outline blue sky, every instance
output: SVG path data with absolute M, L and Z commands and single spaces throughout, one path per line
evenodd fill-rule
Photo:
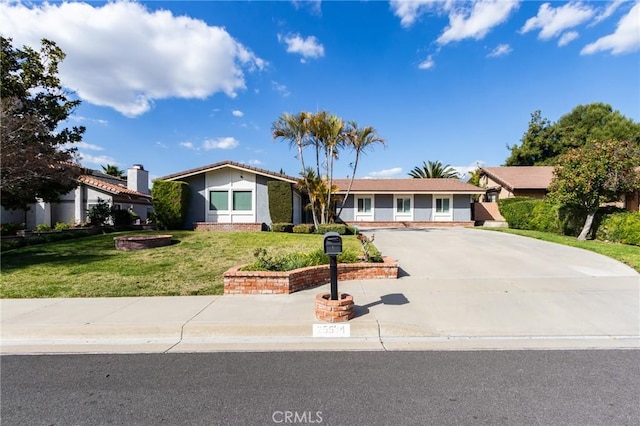
M 606 102 L 634 121 L 640 121 L 640 1 L 583 1 L 557 2 L 486 0 L 473 1 L 433 0 L 404 2 L 266 1 L 240 2 L 181 1 L 58 3 L 0 1 L 0 33 L 14 39 L 14 46 L 37 46 L 43 36 L 55 41 L 68 55 L 60 70 L 61 81 L 83 101 L 68 124 L 88 127 L 79 150 L 84 165 L 95 169 L 108 163 L 124 168 L 142 162 L 153 178 L 224 160 L 231 160 L 293 175 L 300 173 L 299 162 L 286 143 L 272 141 L 271 124 L 284 112 L 326 110 L 361 125 L 373 125 L 388 144 L 368 153 L 359 164 L 357 177 L 402 177 L 425 160 L 438 160 L 465 170 L 478 164 L 501 165 L 510 153 L 506 146 L 519 143 L 533 111 L 538 109 L 553 122 L 579 104 Z M 336 166 L 336 177 L 347 177 L 353 156 L 345 150 Z

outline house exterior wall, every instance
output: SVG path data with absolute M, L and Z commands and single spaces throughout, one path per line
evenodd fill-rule
M 416 194 L 413 199 L 414 203 L 414 221 L 431 221 L 433 212 L 433 197 L 429 194 Z
M 343 201 L 343 207 L 342 211 L 340 215 L 340 219 L 345 222 L 354 222 L 354 195 L 350 194 L 348 198 Z
M 198 222 L 206 222 L 205 214 L 207 207 L 207 202 L 208 194 L 206 193 L 205 182 L 205 174 L 197 174 L 199 175 L 190 176 L 179 180 L 188 184 L 189 190 L 189 200 L 187 213 L 183 225 L 184 229 L 194 229 L 194 224 Z
M 25 223 L 26 219 L 26 212 L 23 210 L 8 210 L 3 207 L 0 207 L 0 223 L 4 224 L 9 223 Z
M 394 221 L 394 199 L 393 194 L 379 194 L 374 196 L 374 214 L 373 221 Z
M 513 194 L 509 196 L 514 197 L 527 197 L 537 199 L 543 199 L 546 195 L 547 191 L 543 189 L 524 189 L 520 190 L 514 190 Z
M 471 221 L 471 206 L 472 202 L 471 197 L 467 194 L 453 194 L 453 221 L 458 222 Z

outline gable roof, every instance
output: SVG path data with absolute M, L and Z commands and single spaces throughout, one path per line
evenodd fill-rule
M 442 178 L 420 179 L 413 178 L 395 179 L 354 179 L 350 193 L 448 193 L 471 194 L 484 194 L 485 190 L 475 186 L 453 178 Z M 350 179 L 334 179 L 333 182 L 339 189 L 338 193 L 346 193 L 349 185 Z
M 138 192 L 127 188 L 125 185 L 117 184 L 88 175 L 87 174 L 79 176 L 78 181 L 80 182 L 94 188 L 113 195 L 122 195 L 140 198 L 151 199 L 151 195 Z
M 179 179 L 225 168 L 232 168 L 249 172 L 277 179 L 293 183 L 297 182 L 297 178 L 283 174 L 277 173 L 264 169 L 246 165 L 244 164 L 227 160 L 221 162 L 215 163 L 200 167 L 191 169 L 157 178 L 156 180 L 179 180 Z
M 484 167 L 480 169 L 480 173 L 484 174 L 505 188 L 511 191 L 515 189 L 542 189 L 546 190 L 550 185 L 553 178 L 553 174 L 554 166 L 507 166 L 503 167 Z

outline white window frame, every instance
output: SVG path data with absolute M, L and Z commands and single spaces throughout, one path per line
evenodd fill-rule
M 433 221 L 453 221 L 453 194 L 433 194 L 433 201 L 432 205 L 433 211 Z M 437 212 L 437 199 L 443 199 L 441 200 L 448 199 L 449 201 L 449 212 Z
M 374 221 L 375 203 L 375 198 L 373 194 L 362 194 L 360 195 L 356 195 L 354 199 L 354 218 L 355 222 L 368 221 Z M 371 207 L 369 212 L 358 212 L 358 201 L 361 199 L 371 199 Z
M 394 218 L 395 221 L 414 221 L 414 198 L 413 194 L 394 194 L 394 202 L 393 206 Z M 397 212 L 397 206 L 398 200 L 404 200 L 409 199 L 410 207 L 408 212 Z

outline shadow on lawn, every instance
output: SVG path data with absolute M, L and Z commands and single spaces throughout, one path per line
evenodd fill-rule
M 25 267 L 48 264 L 67 264 L 70 266 L 75 266 L 95 262 L 103 261 L 110 258 L 110 255 L 100 255 L 81 253 L 66 253 L 52 252 L 45 249 L 32 249 L 27 252 L 13 253 L 10 252 L 2 254 L 2 262 L 1 269 L 3 273 L 9 272 L 13 270 Z

